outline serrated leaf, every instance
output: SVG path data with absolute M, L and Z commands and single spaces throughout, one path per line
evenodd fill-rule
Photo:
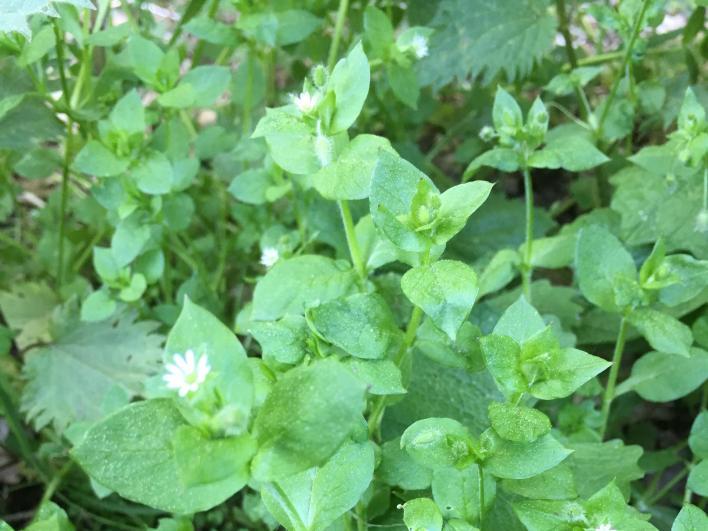
M 512 80 L 525 76 L 530 72 L 534 63 L 546 52 L 551 49 L 556 31 L 556 18 L 548 12 L 548 2 L 544 0 L 499 0 L 492 2 L 481 0 L 443 0 L 431 25 L 436 29 L 431 38 L 429 56 L 419 64 L 423 83 L 439 88 L 456 78 L 461 81 L 470 76 L 482 76 L 483 83 L 488 84 L 502 71 Z
M 134 315 L 122 315 L 111 320 L 98 323 L 76 322 L 50 346 L 29 352 L 24 370 L 27 383 L 22 395 L 21 408 L 38 430 L 50 423 L 60 432 L 73 421 L 96 420 L 108 413 L 104 409 L 113 393 L 123 391 L 126 401 L 142 392 L 144 380 L 156 371 L 162 356 L 161 345 L 164 337 L 155 333 L 156 323 L 135 321 Z

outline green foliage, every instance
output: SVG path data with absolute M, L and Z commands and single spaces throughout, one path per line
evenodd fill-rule
M 36 531 L 88 529 L 361 531 L 380 528 L 446 531 L 553 531 L 705 530 L 708 489 L 708 146 L 705 1 L 551 2 L 547 0 L 360 2 L 325 0 L 143 2 L 6 0 L 0 8 L 0 471 L 0 511 L 11 525 Z

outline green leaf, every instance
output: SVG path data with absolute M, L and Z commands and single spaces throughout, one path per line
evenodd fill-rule
M 383 59 L 388 53 L 390 47 L 394 39 L 394 29 L 391 22 L 386 14 L 381 10 L 369 4 L 364 11 L 363 25 L 364 27 L 364 39 L 372 59 Z
M 475 459 L 473 451 L 473 441 L 467 429 L 457 421 L 449 418 L 428 418 L 414 423 L 406 429 L 401 438 L 401 445 L 416 463 L 434 470 L 449 467 L 463 467 L 468 465 Z
M 289 109 L 285 108 L 277 108 L 275 109 L 266 109 L 266 114 L 258 123 L 253 133 L 252 138 L 264 137 L 268 145 L 270 153 L 276 163 L 286 171 L 296 174 L 315 174 L 321 167 L 315 151 L 315 137 L 311 128 Z
M 708 460 L 703 460 L 692 468 L 687 481 L 687 487 L 700 496 L 708 497 Z
M 708 459 L 708 411 L 704 410 L 698 415 L 693 423 L 688 440 L 691 451 L 699 458 L 704 459 Z
M 108 177 L 117 175 L 123 173 L 128 167 L 130 161 L 119 158 L 115 155 L 99 142 L 95 140 L 89 140 L 83 147 L 74 160 L 73 166 L 75 170 L 100 177 Z
M 493 124 L 496 130 L 501 134 L 512 134 L 523 126 L 523 115 L 520 107 L 514 98 L 505 90 L 501 86 L 497 86 L 492 111 Z
M 506 173 L 511 173 L 519 170 L 521 164 L 519 155 L 516 150 L 509 148 L 494 147 L 493 149 L 486 151 L 471 161 L 463 173 L 463 179 L 469 179 L 476 173 L 478 169 L 485 166 L 494 168 Z
M 162 152 L 151 150 L 146 153 L 132 170 L 131 175 L 140 190 L 151 195 L 160 195 L 169 193 L 172 187 L 173 181 L 173 171 L 169 160 Z
M 238 415 L 237 422 L 246 424 L 253 401 L 253 378 L 244 349 L 232 331 L 208 311 L 199 306 L 186 297 L 179 316 L 167 338 L 164 359 L 168 363 L 175 354 L 183 355 L 191 349 L 197 357 L 205 354 L 211 367 L 210 377 L 206 384 L 212 386 L 230 411 Z
M 573 500 L 578 496 L 575 486 L 575 481 L 572 470 L 566 461 L 538 475 L 525 479 L 509 479 L 503 480 L 501 484 L 505 490 L 524 497 L 533 499 L 552 500 Z
M 575 486 L 580 497 L 587 498 L 612 481 L 623 493 L 627 500 L 629 496 L 631 482 L 643 477 L 644 473 L 638 464 L 643 452 L 642 446 L 626 445 L 619 439 L 600 443 L 573 443 L 569 445 L 573 453 L 566 463 L 572 468 L 575 478 Z
M 308 11 L 296 9 L 245 14 L 238 19 L 237 28 L 249 36 L 270 47 L 285 46 L 300 42 L 305 39 L 321 26 L 322 20 Z
M 370 69 L 368 60 L 363 50 L 362 45 L 359 41 L 352 49 L 346 57 L 338 61 L 333 70 L 329 81 L 328 88 L 333 91 L 335 98 L 335 109 L 330 126 L 330 135 L 345 131 L 351 126 L 359 115 L 368 94 L 370 81 Z
M 708 259 L 708 251 L 705 244 L 705 233 L 697 230 L 697 218 L 702 207 L 703 172 L 697 171 L 686 174 L 669 169 L 676 156 L 669 150 L 661 156 L 663 164 L 653 160 L 644 167 L 631 167 L 623 170 L 611 177 L 611 182 L 615 188 L 611 204 L 612 209 L 621 215 L 621 235 L 628 245 L 651 244 L 660 237 L 665 241 L 667 253 L 675 250 L 688 251 L 695 257 L 704 260 Z
M 363 443 L 346 443 L 321 467 L 313 468 L 270 484 L 266 484 L 260 489 L 264 504 L 282 525 L 292 531 L 315 531 L 325 529 L 343 514 L 355 506 L 372 480 L 374 468 L 374 455 L 373 446 L 368 441 Z
M 279 260 L 276 264 L 257 284 L 254 292 L 252 319 L 270 321 L 279 319 L 288 314 L 302 315 L 309 306 L 325 303 L 349 293 L 354 287 L 356 280 L 356 273 L 345 264 L 322 256 L 312 255 L 303 255 L 285 260 Z
M 708 528 L 708 516 L 699 508 L 694 505 L 688 504 L 683 506 L 672 526 L 671 531 L 700 531 Z
M 372 218 L 378 230 L 395 245 L 406 251 L 417 252 L 427 251 L 432 245 L 430 236 L 406 224 L 402 219 L 409 217 L 412 211 L 416 194 L 419 189 L 429 189 L 434 196 L 437 191 L 433 183 L 427 176 L 406 160 L 394 154 L 384 151 L 380 151 L 371 182 L 370 207 Z
M 24 349 L 28 346 L 37 342 L 46 343 L 51 341 L 50 329 L 52 314 L 55 308 L 60 302 L 53 290 L 43 283 L 28 282 L 13 285 L 10 290 L 0 292 L 0 310 L 9 328 L 17 332 L 14 341 L 20 349 Z
M 82 440 L 72 451 L 73 458 L 99 483 L 115 491 L 123 497 L 167 512 L 190 513 L 206 510 L 221 503 L 244 486 L 248 477 L 245 468 L 249 454 L 248 450 L 241 447 L 247 439 L 229 440 L 223 443 L 215 442 L 216 447 L 201 442 L 187 441 L 176 443 L 179 433 L 190 428 L 171 400 L 156 399 L 131 404 L 91 427 Z M 191 460 L 197 462 L 204 461 L 205 470 L 216 469 L 224 473 L 221 477 L 191 485 L 185 483 L 182 468 L 191 464 L 179 462 L 176 449 L 191 442 Z M 225 462 L 223 458 L 224 445 L 236 445 L 228 453 L 232 459 Z M 211 461 L 216 457 L 218 465 Z
M 116 130 L 123 132 L 129 135 L 136 134 L 143 135 L 146 125 L 145 113 L 142 102 L 136 90 L 133 89 L 120 99 L 114 106 L 109 115 L 110 122 Z
M 388 485 L 393 486 L 397 486 L 406 490 L 422 490 L 430 487 L 433 475 L 431 470 L 416 462 L 405 450 L 401 448 L 400 439 L 398 438 L 385 442 L 381 447 L 381 460 L 376 470 L 376 477 Z
M 479 524 L 480 495 L 479 486 L 480 482 L 478 465 L 473 465 L 460 470 L 453 468 L 446 468 L 435 470 L 432 485 L 433 498 L 440 509 L 445 520 L 457 519 Z M 484 500 L 485 512 L 489 511 L 494 504 L 496 489 L 496 482 L 488 473 L 484 478 Z
M 520 361 L 521 350 L 517 342 L 508 336 L 492 334 L 481 338 L 480 342 L 487 368 L 499 389 L 508 400 L 515 400 L 528 390 L 528 382 L 520 366 Z
M 376 294 L 355 294 L 344 298 L 338 298 L 311 309 L 308 313 L 309 320 L 319 334 L 327 341 L 335 345 L 355 357 L 367 359 L 378 359 L 384 357 L 393 343 L 398 331 L 391 311 L 383 298 Z
M 401 371 L 392 360 L 367 360 L 355 358 L 348 358 L 342 362 L 361 383 L 365 386 L 367 393 L 374 395 L 397 395 L 404 394 L 406 390 L 402 383 L 402 378 Z
M 408 299 L 426 313 L 438 327 L 442 330 L 454 341 L 460 327 L 468 316 L 473 306 L 478 292 L 477 277 L 473 270 L 463 263 L 449 260 L 441 260 L 429 265 L 424 265 L 411 269 L 405 273 L 401 280 L 401 288 Z
M 50 501 L 48 501 L 41 504 L 30 525 L 24 528 L 27 531 L 74 531 L 75 528 L 70 521 L 65 511 L 57 505 Z M 5 531 L 11 528 L 0 521 L 0 530 Z
M 690 301 L 708 287 L 708 260 L 697 260 L 690 255 L 676 254 L 665 258 L 660 265 L 656 275 L 660 279 L 668 279 L 668 285 L 659 288 L 659 302 L 671 307 Z
M 637 271 L 635 264 L 631 256 L 617 239 L 609 232 L 600 226 L 591 226 L 582 228 L 578 235 L 575 264 L 577 277 L 580 289 L 586 299 L 607 312 L 618 313 L 627 303 L 622 295 L 625 284 L 636 283 Z
M 104 320 L 113 315 L 117 308 L 117 303 L 110 295 L 108 290 L 99 290 L 92 293 L 83 301 L 81 309 L 81 320 L 88 322 L 95 322 Z
M 409 530 L 418 531 L 441 531 L 443 524 L 443 517 L 434 501 L 428 498 L 418 498 L 407 501 L 403 506 L 404 513 L 403 518 L 404 522 Z
M 261 345 L 263 360 L 293 365 L 300 362 L 309 350 L 308 343 L 309 336 L 306 322 L 303 316 L 296 315 L 287 315 L 277 321 L 251 322 L 249 331 Z
M 459 233 L 465 226 L 469 217 L 487 200 L 493 185 L 486 181 L 475 181 L 455 186 L 447 190 L 440 195 L 441 203 L 435 230 L 435 243 L 442 245 Z
M 395 62 L 391 62 L 386 65 L 386 71 L 389 84 L 395 96 L 404 104 L 413 109 L 417 109 L 420 92 L 416 71 L 411 66 L 402 66 Z
M 651 352 L 643 356 L 633 364 L 631 376 L 617 387 L 617 395 L 622 394 L 634 389 L 643 399 L 655 402 L 668 402 L 684 396 L 698 388 L 702 383 L 708 379 L 708 351 L 696 348 L 690 348 L 688 357 L 679 356 L 658 352 Z
M 505 479 L 523 479 L 530 478 L 554 467 L 567 458 L 572 452 L 555 439 L 551 434 L 547 434 L 530 443 L 513 442 L 503 439 L 492 430 L 488 430 L 482 434 L 480 442 L 487 456 L 483 464 L 485 470 L 497 477 Z
M 339 448 L 362 420 L 364 405 L 364 389 L 351 373 L 335 360 L 325 360 L 312 365 L 295 368 L 284 375 L 274 386 L 257 414 L 254 425 L 254 431 L 258 440 L 259 449 L 252 466 L 254 476 L 261 481 L 276 480 L 322 464 Z
M 503 71 L 512 82 L 529 74 L 535 62 L 551 49 L 556 32 L 556 19 L 547 9 L 546 0 L 499 0 L 492 3 L 481 0 L 443 0 L 440 4 L 436 15 L 431 24 L 436 30 L 431 39 L 429 56 L 422 61 L 420 70 L 424 82 L 439 88 L 456 78 L 462 81 L 471 76 L 482 76 L 485 84 L 492 82 Z
M 141 222 L 139 216 L 135 214 L 122 220 L 116 228 L 111 240 L 111 248 L 115 264 L 119 267 L 124 267 L 134 260 L 140 253 L 150 238 L 150 228 Z
M 508 403 L 492 402 L 489 406 L 489 416 L 491 425 L 498 435 L 511 442 L 529 443 L 548 433 L 552 427 L 549 419 L 545 414 L 538 410 L 521 406 L 516 406 Z
M 319 193 L 327 199 L 347 200 L 364 199 L 370 195 L 371 182 L 379 151 L 384 150 L 394 153 L 389 141 L 385 138 L 373 135 L 363 134 L 355 137 L 344 149 L 333 163 L 321 169 L 312 176 L 313 184 Z
M 693 338 L 690 328 L 675 318 L 665 313 L 648 308 L 639 308 L 631 312 L 627 317 L 628 322 L 638 329 L 652 347 L 660 352 L 687 357 L 690 355 L 689 348 L 693 342 Z
M 513 339 L 517 344 L 522 344 L 533 336 L 547 327 L 540 315 L 534 307 L 528 303 L 525 297 L 521 296 L 510 306 L 509 306 L 498 321 L 494 328 L 494 334 L 506 336 Z
M 213 105 L 216 101 L 227 89 L 231 80 L 231 73 L 228 67 L 212 65 L 207 65 L 203 66 L 198 66 L 190 70 L 181 80 L 179 86 L 188 85 L 192 87 L 193 99 L 189 106 L 197 107 L 207 107 Z
M 32 40 L 23 48 L 17 63 L 24 68 L 40 60 L 51 50 L 55 47 L 56 39 L 53 27 L 49 24 L 43 26 L 33 35 Z
M 585 171 L 605 163 L 611 160 L 582 136 L 564 136 L 548 143 L 544 148 L 533 153 L 529 158 L 528 163 L 531 167 L 556 169 L 562 168 L 568 171 L 576 172 Z
M 51 345 L 29 351 L 23 373 L 27 382 L 22 394 L 21 407 L 38 430 L 52 423 L 55 429 L 61 433 L 73 421 L 95 421 L 107 413 L 115 397 L 121 397 L 120 402 L 127 403 L 132 397 L 142 394 L 144 380 L 156 371 L 161 357 L 160 345 L 164 337 L 155 333 L 156 324 L 151 322 L 134 322 L 134 316 L 125 315 L 98 323 L 71 322 L 62 332 L 58 339 Z

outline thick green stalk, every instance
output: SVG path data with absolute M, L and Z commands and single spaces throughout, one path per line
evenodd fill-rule
M 339 200 L 338 202 L 345 231 L 346 238 L 353 265 L 359 276 L 362 281 L 366 280 L 367 276 L 366 268 L 363 259 L 359 244 L 356 235 L 352 217 L 347 200 Z
M 617 76 L 614 81 L 609 95 L 606 101 L 598 124 L 597 133 L 597 137 L 601 138 L 604 125 L 617 93 L 622 77 L 627 69 L 636 40 L 639 35 L 645 15 L 650 4 L 650 0 L 644 0 L 639 14 L 635 22 L 631 36 L 625 50 L 620 70 L 621 75 Z
M 330 48 L 328 58 L 328 70 L 331 72 L 336 62 L 338 54 L 338 50 L 344 23 L 348 8 L 348 0 L 340 0 L 335 24 L 333 37 Z
M 602 420 L 601 424 L 600 433 L 601 439 L 604 439 L 605 434 L 607 427 L 611 405 L 614 398 L 615 389 L 622 358 L 626 338 L 627 324 L 627 319 L 623 315 L 620 325 L 614 351 L 612 363 L 606 386 L 602 404 L 601 415 Z
M 526 218 L 526 227 L 524 253 L 522 268 L 522 283 L 523 293 L 530 304 L 532 299 L 531 290 L 531 283 L 533 271 L 532 264 L 532 250 L 534 230 L 534 216 L 533 193 L 532 181 L 529 168 L 525 165 L 523 169 Z

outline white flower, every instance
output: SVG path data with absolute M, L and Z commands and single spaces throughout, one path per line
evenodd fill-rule
M 610 523 L 606 523 L 596 527 L 594 531 L 616 531 L 612 526 Z
M 425 36 L 419 34 L 414 36 L 411 42 L 411 47 L 416 58 L 421 59 L 425 57 L 429 54 L 428 42 Z
M 307 91 L 303 91 L 297 96 L 293 95 L 292 100 L 295 105 L 301 113 L 308 114 L 314 110 L 320 101 L 320 93 L 311 94 Z
M 274 247 L 265 247 L 262 251 L 260 262 L 263 266 L 267 268 L 271 268 L 280 258 L 278 249 Z
M 173 363 L 167 363 L 166 368 L 167 372 L 163 377 L 164 382 L 166 383 L 168 388 L 177 390 L 180 397 L 185 397 L 188 393 L 197 391 L 199 387 L 205 380 L 211 369 L 208 361 L 208 357 L 203 353 L 196 362 L 194 353 L 191 349 L 186 351 L 184 357 L 176 353 L 173 357 Z

